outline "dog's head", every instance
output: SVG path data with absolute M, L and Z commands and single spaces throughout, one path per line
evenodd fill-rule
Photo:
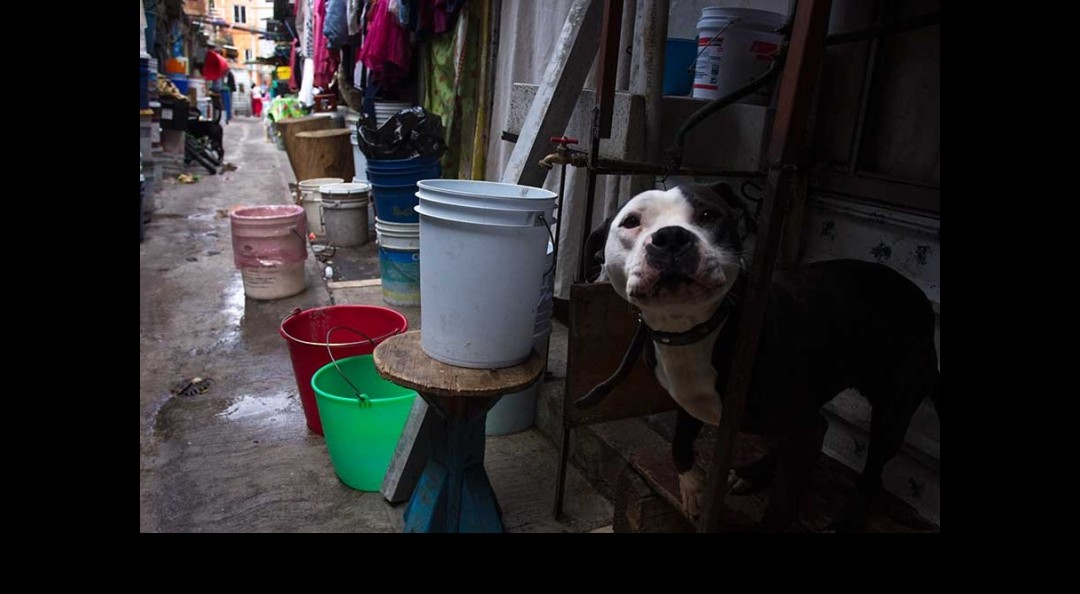
M 697 184 L 680 186 L 666 191 L 652 190 L 636 195 L 589 237 L 586 247 L 590 254 L 603 250 L 602 271 L 619 295 L 645 312 L 683 310 L 688 313 L 708 309 L 725 295 L 734 282 L 740 268 L 749 263 L 745 251 L 753 247 L 748 235 L 756 231 L 756 225 L 743 202 L 727 184 Z

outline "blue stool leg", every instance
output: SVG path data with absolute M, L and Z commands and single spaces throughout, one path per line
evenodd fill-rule
M 437 412 L 437 420 L 429 428 L 430 457 L 404 513 L 405 532 L 502 532 L 501 512 L 483 465 L 486 414 L 499 398 L 440 397 L 420 394 Z

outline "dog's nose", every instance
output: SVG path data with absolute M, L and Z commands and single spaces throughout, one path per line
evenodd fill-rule
M 673 258 L 680 256 L 696 244 L 697 236 L 681 226 L 666 226 L 653 233 L 650 244 L 647 251 L 652 255 Z

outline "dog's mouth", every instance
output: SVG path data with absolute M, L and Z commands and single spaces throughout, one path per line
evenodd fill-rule
M 724 284 L 720 282 L 709 283 L 690 275 L 679 272 L 663 271 L 658 273 L 652 282 L 641 282 L 629 292 L 629 296 L 638 301 L 665 301 L 674 299 L 681 301 L 691 300 L 709 295 Z

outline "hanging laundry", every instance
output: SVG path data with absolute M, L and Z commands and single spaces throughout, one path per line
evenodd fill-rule
M 410 62 L 408 32 L 398 25 L 396 19 L 388 10 L 388 0 L 375 0 L 372 17 L 358 58 L 371 71 L 380 73 L 388 71 L 388 64 L 402 74 L 409 72 Z
M 348 27 L 347 5 L 350 0 L 326 0 L 326 17 L 322 28 L 323 34 L 327 41 L 328 49 L 335 50 L 339 49 L 347 43 L 349 36 Z
M 347 5 L 348 35 L 353 36 L 358 35 L 361 30 L 360 23 L 363 0 L 348 0 Z
M 314 42 L 314 86 L 326 90 L 333 79 L 338 67 L 340 59 L 340 52 L 336 50 L 332 51 L 327 47 L 327 40 L 322 31 L 326 16 L 327 0 L 314 0 L 314 7 L 313 18 L 314 30 L 313 34 Z

